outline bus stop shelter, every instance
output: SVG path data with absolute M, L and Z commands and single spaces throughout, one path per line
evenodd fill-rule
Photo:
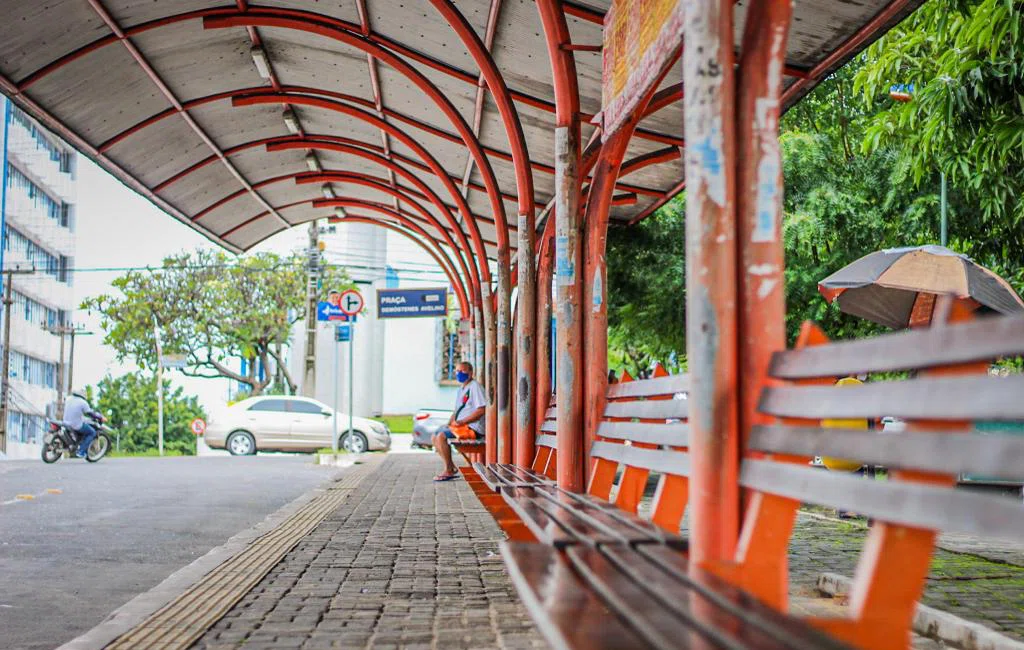
M 607 386 L 606 234 L 610 224 L 629 228 L 687 189 L 687 352 L 691 377 L 692 560 L 725 559 L 737 546 L 740 500 L 737 471 L 742 443 L 757 417 L 755 387 L 763 382 L 771 353 L 784 348 L 781 158 L 777 140 L 779 115 L 921 4 L 918 0 L 655 0 L 647 1 L 561 0 L 400 2 L 395 0 L 290 1 L 7 0 L 0 29 L 0 89 L 19 106 L 162 210 L 230 251 L 242 252 L 281 231 L 318 219 L 379 224 L 427 248 L 447 275 L 470 327 L 472 358 L 485 372 L 488 400 L 486 458 L 529 465 L 552 392 L 557 395 L 558 486 L 580 493 L 587 483 L 587 451 L 603 409 Z M 552 314 L 557 328 L 555 359 L 548 358 Z

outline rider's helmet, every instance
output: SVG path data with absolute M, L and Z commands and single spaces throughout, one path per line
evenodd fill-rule
M 82 387 L 77 387 L 72 389 L 70 395 L 78 397 L 82 399 L 87 399 L 87 395 L 86 390 Z

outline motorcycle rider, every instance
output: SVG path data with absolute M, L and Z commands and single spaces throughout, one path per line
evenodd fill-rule
M 96 429 L 86 416 L 102 421 L 102 415 L 91 407 L 86 397 L 85 391 L 80 389 L 74 389 L 66 402 L 64 412 L 64 420 L 70 428 L 81 436 L 76 455 L 80 458 L 85 458 L 89 448 L 97 435 Z

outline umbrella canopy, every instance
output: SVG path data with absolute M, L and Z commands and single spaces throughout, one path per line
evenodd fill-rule
M 897 329 L 907 327 L 924 300 L 930 305 L 937 295 L 952 295 L 962 300 L 970 300 L 987 309 L 1004 314 L 1024 312 L 1024 302 L 1004 279 L 963 255 L 940 246 L 925 246 L 890 249 L 874 252 L 857 260 L 819 282 L 819 292 L 830 302 L 837 301 L 842 311 Z

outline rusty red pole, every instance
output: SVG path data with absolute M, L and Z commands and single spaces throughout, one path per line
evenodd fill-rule
M 498 366 L 496 362 L 497 356 L 497 329 L 496 312 L 492 298 L 491 288 L 489 284 L 481 285 L 482 303 L 481 307 L 485 329 L 485 347 L 484 360 L 485 386 L 488 404 L 485 413 L 486 424 L 485 435 L 485 452 L 488 464 L 498 462 L 499 445 L 498 420 L 498 412 L 496 399 Z
M 539 431 L 546 417 L 546 412 L 549 407 L 552 389 L 551 358 L 552 286 L 554 252 L 554 217 L 549 215 L 539 247 L 539 255 L 537 271 L 537 285 L 538 289 L 536 339 L 537 343 L 534 424 L 534 432 Z
M 791 0 L 757 0 L 748 7 L 738 72 L 738 86 L 742 91 L 737 102 L 737 140 L 739 147 L 737 178 L 737 241 L 740 264 L 738 278 L 739 317 L 738 356 L 741 403 L 740 408 L 741 443 L 746 441 L 752 426 L 758 423 L 757 402 L 772 353 L 785 347 L 784 252 L 782 238 L 783 190 L 782 161 L 778 140 L 778 128 L 787 38 L 792 10 Z
M 537 354 L 536 279 L 534 264 L 535 225 L 533 215 L 520 214 L 518 218 L 518 277 L 517 316 L 518 336 L 516 340 L 516 378 L 515 393 L 516 413 L 514 462 L 520 466 L 528 467 L 532 464 L 535 448 L 535 430 L 533 426 L 535 371 Z
M 690 395 L 691 515 L 690 561 L 694 568 L 706 561 L 732 560 L 738 532 L 738 465 L 739 441 L 737 417 L 736 302 L 734 75 L 733 67 L 732 0 L 686 0 L 683 55 L 685 163 L 687 190 L 686 220 L 687 326 L 687 355 L 692 384 Z
M 583 308 L 583 338 L 585 345 L 583 352 L 584 378 L 584 466 L 589 474 L 590 467 L 589 452 L 604 412 L 607 392 L 607 337 L 608 323 L 606 293 L 607 280 L 606 247 L 610 208 L 619 171 L 636 122 L 626 123 L 602 145 L 595 168 L 586 209 L 585 225 L 586 229 Z
M 580 314 L 582 287 L 577 275 L 581 268 L 579 197 L 581 162 L 579 96 L 575 64 L 572 52 L 565 48 L 571 41 L 561 0 L 537 0 L 537 5 L 544 29 L 552 71 L 556 102 L 555 156 L 556 177 L 555 188 L 555 252 L 556 316 L 557 468 L 556 477 L 560 488 L 581 493 L 585 487 L 583 423 L 582 418 L 582 325 Z

